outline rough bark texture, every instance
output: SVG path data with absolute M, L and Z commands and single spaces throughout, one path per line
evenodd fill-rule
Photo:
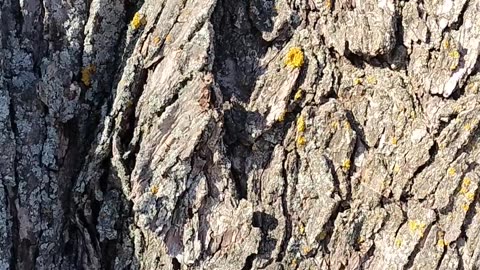
M 137 1 L 91 0 L 0 0 L 0 269 L 383 269 L 478 269 L 480 265 L 480 202 L 477 193 L 480 177 L 480 78 L 479 71 L 480 37 L 480 0 L 376 0 L 153 0 Z M 298 65 L 292 68 L 286 61 L 291 48 L 301 48 Z

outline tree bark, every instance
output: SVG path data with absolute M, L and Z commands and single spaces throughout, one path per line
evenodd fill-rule
M 441 1 L 347 0 L 167 0 L 122 1 L 104 0 L 0 0 L 0 148 L 0 269 L 478 269 L 480 265 L 480 205 L 477 193 L 480 176 L 480 93 L 480 25 L 478 0 Z

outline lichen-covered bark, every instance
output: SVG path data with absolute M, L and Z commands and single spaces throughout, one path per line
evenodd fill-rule
M 480 93 L 480 40 L 479 1 L 272 0 L 147 0 L 143 1 L 79 0 L 2 0 L 0 7 L 0 216 L 0 269 L 478 269 L 480 265 L 480 207 L 477 192 L 480 179 Z M 297 68 L 285 59 L 292 48 L 300 48 L 304 58 Z

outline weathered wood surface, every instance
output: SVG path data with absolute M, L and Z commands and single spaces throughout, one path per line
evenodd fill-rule
M 0 269 L 442 269 L 478 269 L 480 265 L 480 205 L 477 193 L 480 177 L 480 93 L 480 35 L 480 0 L 407 1 L 381 0 L 155 0 L 135 1 L 91 0 L 0 0 Z M 287 57 L 297 47 L 297 67 L 290 66 Z

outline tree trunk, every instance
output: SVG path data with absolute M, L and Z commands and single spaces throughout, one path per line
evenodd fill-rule
M 0 0 L 0 148 L 0 269 L 392 269 L 478 269 L 480 265 L 480 205 L 477 193 L 480 176 L 480 74 L 480 35 L 480 1 L 308 0 L 91 0 Z

